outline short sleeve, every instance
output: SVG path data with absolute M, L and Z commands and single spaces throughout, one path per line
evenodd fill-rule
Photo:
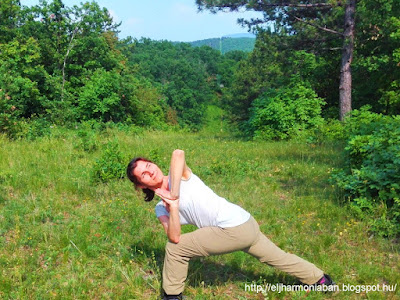
M 155 207 L 155 212 L 158 219 L 159 217 L 164 215 L 169 216 L 169 214 L 165 206 L 164 205 L 163 201 L 159 201 Z

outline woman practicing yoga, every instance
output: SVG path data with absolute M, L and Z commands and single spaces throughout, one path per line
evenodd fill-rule
M 168 237 L 169 241 L 166 246 L 164 263 L 162 276 L 163 280 L 162 286 L 164 291 L 163 299 L 181 299 L 188 270 L 189 260 L 194 257 L 203 257 L 239 251 L 243 251 L 257 258 L 262 262 L 295 276 L 303 283 L 308 285 L 333 284 L 331 278 L 313 264 L 295 255 L 284 252 L 267 238 L 259 229 L 258 224 L 250 214 L 242 208 L 217 195 L 196 176 L 186 164 L 184 151 L 175 149 L 172 153 L 169 176 L 165 176 L 158 166 L 151 161 L 141 157 L 133 159 L 129 164 L 127 170 L 128 178 L 134 183 L 137 188 L 141 188 L 145 194 L 145 201 L 151 201 L 157 194 L 162 200 L 154 207 L 157 217 L 163 226 Z M 199 228 L 191 233 L 181 234 L 181 227 L 185 224 L 193 224 Z

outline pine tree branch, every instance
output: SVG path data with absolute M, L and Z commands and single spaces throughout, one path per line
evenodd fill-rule
M 321 48 L 321 50 L 325 50 L 334 51 L 343 50 L 343 47 L 335 47 L 333 48 Z
M 279 3 L 275 4 L 271 3 L 263 3 L 266 1 L 260 0 L 262 1 L 258 1 L 258 5 L 260 5 L 260 7 L 287 7 L 306 8 L 332 8 L 333 6 L 332 4 L 326 3 L 303 4 L 287 3 Z M 342 4 L 338 3 L 338 7 L 339 6 Z
M 306 8 L 325 9 L 332 8 L 335 6 L 342 6 L 340 0 L 336 5 L 327 3 L 312 3 L 306 4 L 281 2 L 283 3 L 266 3 L 269 1 L 263 0 L 259 0 L 253 3 L 251 8 L 256 11 L 263 11 L 267 8 L 285 7 L 302 8 Z M 226 3 L 218 1 L 212 1 L 209 3 L 203 0 L 195 0 L 199 10 L 203 10 L 205 8 L 215 12 L 219 10 L 229 9 L 231 11 L 235 11 L 239 10 L 239 8 L 243 7 L 247 7 L 246 9 L 249 10 L 247 6 L 250 2 L 247 0 L 237 1 L 233 3 Z
M 293 17 L 298 21 L 302 22 L 306 24 L 314 27 L 320 30 L 328 32 L 334 34 L 342 36 L 344 36 L 344 34 L 340 32 L 327 28 L 316 25 L 301 19 L 296 16 Z

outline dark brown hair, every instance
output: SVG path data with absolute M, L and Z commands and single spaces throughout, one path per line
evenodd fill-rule
M 138 189 L 140 184 L 140 183 L 137 178 L 133 174 L 134 169 L 137 167 L 137 162 L 140 161 L 150 162 L 153 163 L 152 161 L 142 157 L 137 157 L 133 159 L 132 159 L 128 165 L 127 170 L 127 177 L 128 177 L 130 181 L 134 183 L 136 189 Z M 155 194 L 152 190 L 147 188 L 143 188 L 142 190 L 145 195 L 144 201 L 150 201 L 154 199 Z

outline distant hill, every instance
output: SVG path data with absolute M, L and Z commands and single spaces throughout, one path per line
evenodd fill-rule
M 251 33 L 238 33 L 236 34 L 231 34 L 223 36 L 223 37 L 238 38 L 256 38 L 256 35 L 255 35 Z
M 189 42 L 192 46 L 196 47 L 200 47 L 205 45 L 220 51 L 223 55 L 224 54 L 230 51 L 237 50 L 241 51 L 250 52 L 253 50 L 255 42 L 255 37 L 234 37 L 237 35 L 231 35 L 218 38 L 214 38 Z M 242 34 L 238 36 L 244 36 Z

